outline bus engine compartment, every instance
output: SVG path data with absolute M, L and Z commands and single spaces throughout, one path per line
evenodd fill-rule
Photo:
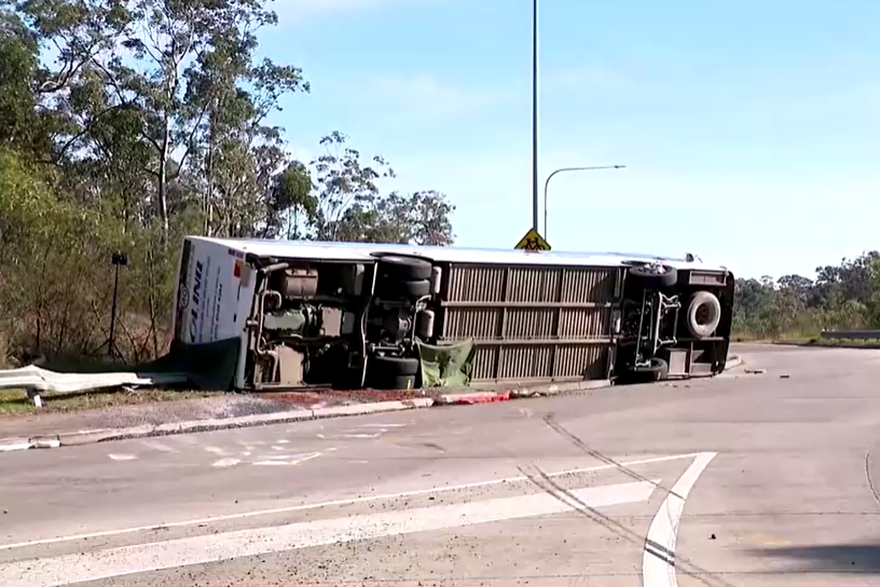
M 427 301 L 440 292 L 441 269 L 424 260 L 394 255 L 378 255 L 373 264 L 335 262 L 305 263 L 298 261 L 272 262 L 258 269 L 258 280 L 253 313 L 247 324 L 250 331 L 248 349 L 252 354 L 247 378 L 258 388 L 269 386 L 295 387 L 304 385 L 365 386 L 400 389 L 415 387 L 418 368 L 416 340 L 432 341 L 434 318 Z M 369 356 L 369 372 L 364 368 Z

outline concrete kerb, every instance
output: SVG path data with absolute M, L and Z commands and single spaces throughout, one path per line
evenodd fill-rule
M 610 387 L 612 380 L 592 380 L 569 382 L 520 385 L 502 390 L 454 390 L 431 397 L 301 410 L 218 419 L 179 422 L 157 425 L 145 425 L 126 428 L 89 430 L 89 431 L 0 440 L 0 453 L 38 448 L 56 448 L 66 446 L 77 446 L 109 441 L 210 431 L 294 422 L 298 421 L 427 408 L 434 405 L 443 406 L 481 403 L 582 392 Z M 725 370 L 742 365 L 744 360 L 738 356 L 732 356 L 727 362 Z
M 434 403 L 432 398 L 416 398 L 408 400 L 379 402 L 366 404 L 288 411 L 269 414 L 252 415 L 230 418 L 180 422 L 157 425 L 145 425 L 126 428 L 89 430 L 89 431 L 11 439 L 0 441 L 0 453 L 38 448 L 57 448 L 63 446 L 78 446 L 108 441 L 150 437 L 278 424 L 315 419 L 368 414 L 430 407 Z
M 32 448 L 29 438 L 7 438 L 0 442 L 0 453 L 5 452 L 9 452 L 28 449 Z

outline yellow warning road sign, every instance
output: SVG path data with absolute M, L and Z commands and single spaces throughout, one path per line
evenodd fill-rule
M 551 247 L 547 241 L 532 227 L 520 240 L 514 248 L 518 249 L 534 251 L 547 251 L 551 250 Z

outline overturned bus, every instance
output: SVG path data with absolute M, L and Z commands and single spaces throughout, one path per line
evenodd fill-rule
M 378 244 L 226 239 L 187 237 L 182 247 L 174 329 L 175 342 L 190 345 L 229 341 L 235 349 L 233 388 L 255 390 L 317 386 L 407 388 L 421 386 L 420 350 L 468 342 L 473 346 L 467 381 L 476 383 L 497 381 L 656 380 L 716 375 L 724 369 L 729 348 L 735 277 L 724 267 L 707 265 L 690 255 L 680 260 L 618 253 L 562 253 Z

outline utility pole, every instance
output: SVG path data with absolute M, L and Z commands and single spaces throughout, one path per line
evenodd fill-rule
M 533 206 L 533 221 L 532 228 L 537 232 L 539 221 L 539 203 L 538 156 L 538 0 L 533 0 L 533 32 L 532 47 L 533 51 L 532 76 L 532 164 L 533 184 L 532 188 Z

